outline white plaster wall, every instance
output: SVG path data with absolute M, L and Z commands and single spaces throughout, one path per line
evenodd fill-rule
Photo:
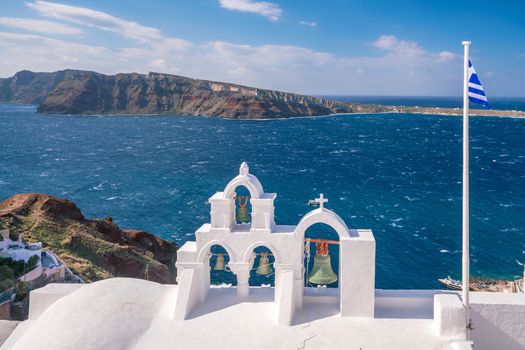
M 434 326 L 435 330 L 439 336 L 451 338 L 455 340 L 466 340 L 466 318 L 465 309 L 461 300 L 458 294 L 438 294 L 434 296 Z
M 32 270 L 27 273 L 19 278 L 19 280 L 26 282 L 32 281 L 33 280 L 39 277 L 43 274 L 43 270 L 41 264 L 40 264 Z
M 29 314 L 28 319 L 33 320 L 37 319 L 43 312 L 58 300 L 84 286 L 86 284 L 70 284 L 62 283 L 60 284 L 49 284 L 41 288 L 34 290 L 30 291 L 30 301 Z
M 367 230 L 359 230 L 359 237 L 350 237 L 342 238 L 340 242 L 340 278 L 339 282 L 340 294 L 341 316 L 367 317 L 374 317 L 375 279 L 375 241 L 371 231 Z
M 512 350 L 525 349 L 525 295 L 518 293 L 502 293 L 472 292 L 470 294 L 471 310 L 470 314 L 473 326 L 473 330 L 471 336 L 476 350 Z
M 16 250 L 16 254 L 19 259 L 23 259 L 26 262 L 28 262 L 29 258 L 33 256 L 39 256 L 37 257 L 41 258 L 41 250 L 34 250 L 23 249 L 19 250 Z M 40 261 L 39 259 L 39 263 L 40 265 Z
M 279 284 L 283 287 L 279 289 L 279 293 L 276 304 L 277 304 L 277 323 L 281 325 L 289 325 L 292 323 L 296 307 L 294 303 L 294 288 L 295 290 L 293 271 L 286 270 L 288 271 L 282 271 L 279 277 Z

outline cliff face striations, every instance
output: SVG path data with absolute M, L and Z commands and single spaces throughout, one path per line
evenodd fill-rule
M 0 79 L 0 101 L 5 102 L 29 104 L 39 104 L 43 102 L 48 95 L 65 77 L 67 71 L 61 71 L 50 73 L 37 73 L 29 71 L 20 71 L 10 78 Z
M 186 78 L 181 76 L 153 73 L 146 75 L 132 73 L 128 74 L 106 75 L 88 71 L 65 70 L 52 73 L 37 73 L 22 71 L 0 82 L 0 101 L 39 104 L 38 112 L 60 114 L 173 114 L 218 117 L 234 119 L 258 119 L 324 115 L 335 113 L 385 112 L 391 111 L 391 107 L 348 103 L 278 91 L 260 89 L 238 85 Z
M 50 250 L 59 256 L 73 272 L 89 282 L 112 277 L 126 277 L 141 278 L 163 283 L 174 283 L 176 274 L 175 266 L 177 246 L 144 231 L 123 230 L 109 220 L 91 220 L 84 218 L 79 208 L 72 201 L 43 194 L 18 194 L 0 202 L 0 228 L 7 228 L 16 234 L 22 233 L 25 240 L 42 242 L 45 248 Z

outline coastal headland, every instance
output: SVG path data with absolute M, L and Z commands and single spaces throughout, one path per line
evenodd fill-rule
M 412 107 L 352 103 L 323 98 L 220 82 L 187 78 L 182 76 L 158 73 L 141 74 L 133 73 L 124 73 L 113 75 L 106 75 L 90 71 L 72 70 L 68 69 L 49 73 L 39 73 L 28 71 L 20 71 L 10 78 L 0 79 L 0 102 L 32 104 L 38 105 L 37 111 L 41 113 L 71 115 L 103 115 L 134 114 L 149 115 L 170 114 L 215 117 L 231 119 L 268 119 L 337 114 L 392 113 L 462 115 L 462 109 L 446 108 Z M 525 111 L 479 110 L 472 110 L 470 114 L 474 116 L 500 116 L 525 117 Z
M 45 194 L 28 193 L 14 195 L 0 202 L 0 229 L 9 229 L 12 234 L 17 235 L 22 234 L 25 241 L 32 242 L 42 242 L 44 248 L 51 250 L 71 269 L 74 274 L 89 282 L 115 277 L 129 277 L 146 279 L 161 283 L 175 283 L 176 273 L 175 268 L 177 245 L 164 240 L 148 232 L 136 230 L 125 230 L 113 223 L 110 217 L 102 219 L 86 219 L 76 205 L 68 200 Z

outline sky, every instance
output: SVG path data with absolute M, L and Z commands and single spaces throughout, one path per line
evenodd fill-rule
M 450 96 L 460 96 L 462 92 L 463 60 L 462 40 L 472 40 L 471 59 L 488 96 L 525 97 L 525 0 L 457 0 L 424 1 L 418 0 L 268 0 L 136 0 L 114 1 L 102 0 L 26 1 L 0 0 L 0 77 L 9 77 L 19 70 L 54 71 L 66 68 L 92 70 L 108 74 L 123 72 L 160 72 L 306 94 L 323 95 Z

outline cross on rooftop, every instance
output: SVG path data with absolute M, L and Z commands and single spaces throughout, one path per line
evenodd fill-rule
M 315 203 L 317 203 L 321 209 L 324 207 L 324 203 L 328 202 L 328 199 L 325 199 L 323 193 L 320 193 L 320 194 L 319 198 L 315 198 Z

